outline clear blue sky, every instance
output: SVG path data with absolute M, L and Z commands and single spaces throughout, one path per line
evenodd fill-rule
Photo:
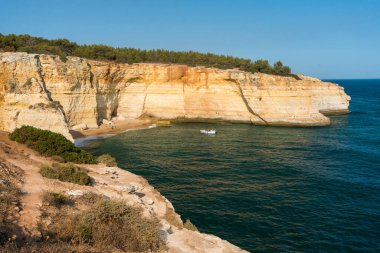
M 49 38 L 66 38 L 81 44 L 101 43 L 121 47 L 133 47 L 145 49 L 160 48 L 175 50 L 191 50 L 224 54 L 253 59 L 263 58 L 273 62 L 280 59 L 292 68 L 293 72 L 306 74 L 322 78 L 380 78 L 380 1 L 376 0 L 247 0 L 138 0 L 107 0 L 101 1 L 91 0 L 45 0 L 26 1 L 14 0 L 0 0 L 0 33 L 27 34 Z

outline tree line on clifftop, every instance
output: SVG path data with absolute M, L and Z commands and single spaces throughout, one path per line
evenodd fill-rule
M 209 53 L 203 53 L 191 51 L 183 52 L 179 52 L 161 49 L 146 50 L 131 48 L 115 48 L 110 46 L 93 44 L 94 45 L 79 45 L 66 39 L 59 39 L 51 40 L 39 37 L 35 37 L 28 35 L 14 35 L 16 34 L 2 35 L 0 32 L 0 52 L 22 52 L 44 54 L 51 54 L 58 55 L 62 61 L 66 61 L 68 56 L 74 56 L 96 60 L 104 60 L 130 64 L 135 63 L 162 63 L 185 64 L 191 66 L 199 66 L 212 67 L 222 69 L 230 69 L 237 68 L 243 71 L 254 73 L 258 72 L 263 73 L 285 76 L 292 76 L 298 79 L 296 75 L 292 74 L 290 67 L 286 66 L 280 61 L 275 62 L 273 66 L 266 60 L 260 59 L 253 62 L 252 60 L 230 56 L 220 55 Z

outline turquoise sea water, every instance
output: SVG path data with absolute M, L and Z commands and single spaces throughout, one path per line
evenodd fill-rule
M 189 218 L 203 232 L 215 234 L 247 250 L 256 252 L 380 252 L 380 80 L 332 80 L 343 86 L 352 98 L 349 115 L 331 117 L 332 125 L 328 127 L 301 128 L 295 127 L 264 127 L 240 124 L 220 124 L 188 123 L 174 124 L 174 126 L 127 132 L 107 139 L 97 140 L 89 142 L 86 148 L 96 154 L 109 153 L 115 157 L 121 167 L 143 176 L 165 196 L 170 200 L 183 219 Z M 199 135 L 199 130 L 204 128 L 215 128 L 219 131 L 215 137 Z

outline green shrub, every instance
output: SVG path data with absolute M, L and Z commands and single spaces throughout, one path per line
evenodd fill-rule
M 104 155 L 100 155 L 97 159 L 97 162 L 100 163 L 101 163 L 107 166 L 112 167 L 116 167 L 117 165 L 116 159 L 110 155 L 108 154 L 102 154 Z
M 68 165 L 64 166 L 59 164 L 54 164 L 51 166 L 43 166 L 40 170 L 40 174 L 45 177 L 52 179 L 57 179 L 64 182 L 69 182 L 81 185 L 90 185 L 91 183 L 91 179 L 88 175 L 86 170 L 76 166 L 72 165 Z
M 69 198 L 65 195 L 61 193 L 51 192 L 46 192 L 43 196 L 43 202 L 48 204 L 52 206 L 59 207 L 65 204 L 69 204 L 70 203 Z
M 10 139 L 27 145 L 29 147 L 37 151 L 41 154 L 49 156 L 59 156 L 63 158 L 66 162 L 70 162 L 88 164 L 96 164 L 96 158 L 89 153 L 77 147 L 71 142 L 64 137 L 63 135 L 46 130 L 42 130 L 31 126 L 22 126 L 21 128 L 17 128 L 9 135 Z
M 195 225 L 194 225 L 188 218 L 185 222 L 183 227 L 189 230 L 195 231 L 199 231 Z

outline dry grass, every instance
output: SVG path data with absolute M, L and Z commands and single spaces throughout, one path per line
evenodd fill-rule
M 200 232 L 199 231 L 195 225 L 188 219 L 187 218 L 183 226 L 183 227 L 189 230 L 196 231 Z
M 117 165 L 116 159 L 110 155 L 108 154 L 102 154 L 104 155 L 100 155 L 97 159 L 97 162 L 105 165 L 109 167 L 116 167 Z
M 9 185 L 0 183 L 0 245 L 4 243 L 9 240 L 18 229 L 11 221 L 10 216 L 15 212 L 14 209 L 17 205 L 13 204 L 18 202 L 18 196 L 20 192 L 18 188 L 10 183 Z
M 82 203 L 86 205 L 90 205 L 94 204 L 99 201 L 107 198 L 104 196 L 102 196 L 92 192 L 86 192 L 85 194 L 81 196 L 78 200 L 82 202 Z
M 19 226 L 10 219 L 19 200 L 20 192 L 17 186 L 19 175 L 3 165 L 0 160 L 0 207 L 0 252 L 9 253 L 22 252 L 56 253 L 71 252 L 83 253 L 108 252 L 157 252 L 163 250 L 164 246 L 160 239 L 159 232 L 160 225 L 158 219 L 153 217 L 150 218 L 143 216 L 142 209 L 127 205 L 123 202 L 111 200 L 93 193 L 87 193 L 74 201 L 62 193 L 46 192 L 43 198 L 44 204 L 41 208 L 41 219 L 38 228 L 43 237 L 37 240 L 22 232 Z M 17 235 L 17 239 L 11 239 L 13 235 Z
M 81 253 L 100 252 L 92 250 L 90 247 L 75 246 L 65 242 L 45 242 L 47 241 L 40 242 L 36 242 L 30 241 L 22 244 L 12 243 L 10 242 L 0 248 L 2 253 L 72 253 Z
M 52 192 L 45 192 L 43 195 L 43 203 L 48 205 L 53 206 L 58 208 L 64 205 L 72 204 L 73 203 L 69 198 L 68 196 L 62 193 Z
M 102 252 L 109 252 L 116 250 L 127 252 L 139 252 L 156 251 L 161 250 L 163 246 L 159 236 L 159 223 L 157 219 L 144 217 L 140 208 L 129 206 L 122 202 L 104 199 L 93 194 L 85 197 L 81 196 L 81 201 L 85 200 L 93 203 L 89 205 L 87 209 L 83 210 L 68 210 L 65 212 L 61 211 L 51 218 L 51 224 L 43 230 L 43 234 L 51 239 L 76 245 L 87 245 Z
M 9 241 L 11 237 L 15 234 L 17 234 L 20 228 L 12 222 L 14 219 L 15 209 L 19 202 L 20 190 L 17 184 L 20 180 L 18 177 L 22 175 L 19 168 L 12 167 L 0 161 L 0 246 Z

